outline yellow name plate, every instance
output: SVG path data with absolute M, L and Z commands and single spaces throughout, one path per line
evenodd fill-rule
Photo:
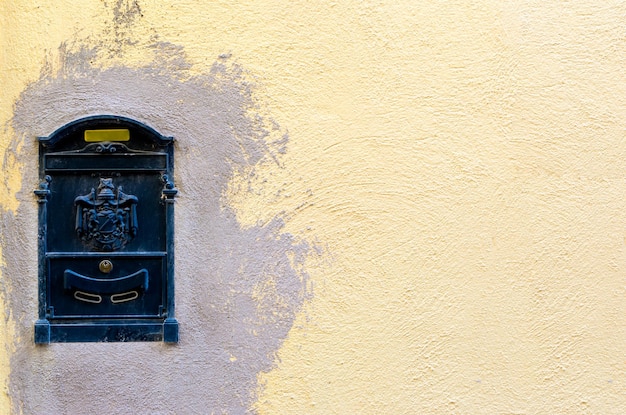
M 130 141 L 130 133 L 128 129 L 104 129 L 100 130 L 84 130 L 84 140 L 87 142 L 120 141 Z

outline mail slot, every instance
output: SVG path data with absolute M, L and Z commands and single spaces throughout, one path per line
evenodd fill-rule
M 55 342 L 178 341 L 178 324 L 174 313 L 174 201 L 177 191 L 173 183 L 174 153 L 172 137 L 164 136 L 145 124 L 122 116 L 104 115 L 80 119 L 62 127 L 47 137 L 39 137 L 39 160 L 41 183 L 35 191 L 39 204 L 39 314 L 34 330 L 36 343 Z

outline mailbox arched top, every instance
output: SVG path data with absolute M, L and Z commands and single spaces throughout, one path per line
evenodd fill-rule
M 59 128 L 48 136 L 38 138 L 39 142 L 46 148 L 50 148 L 70 150 L 84 145 L 83 135 L 85 130 L 109 130 L 126 129 L 130 131 L 131 141 L 137 144 L 141 147 L 150 146 L 165 146 L 173 142 L 173 137 L 163 135 L 151 127 L 145 124 L 130 118 L 116 115 L 96 115 L 82 118 L 71 122 Z

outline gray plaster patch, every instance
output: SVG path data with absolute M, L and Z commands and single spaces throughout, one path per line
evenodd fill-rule
M 243 228 L 223 196 L 233 176 L 252 172 L 259 163 L 283 156 L 287 139 L 281 132 L 275 141 L 276 127 L 263 116 L 255 103 L 252 86 L 246 81 L 239 66 L 219 58 L 205 75 L 193 75 L 181 47 L 165 43 L 153 43 L 155 61 L 138 68 L 116 67 L 101 69 L 90 64 L 102 51 L 95 47 L 61 45 L 59 66 L 47 65 L 40 79 L 27 87 L 16 104 L 12 125 L 16 135 L 11 147 L 25 164 L 17 214 L 2 213 L 1 234 L 5 263 L 3 271 L 8 310 L 17 327 L 17 337 L 11 361 L 10 391 L 14 412 L 27 414 L 60 413 L 247 414 L 257 395 L 257 375 L 272 368 L 276 352 L 289 332 L 295 317 L 310 294 L 304 264 L 312 245 L 284 232 L 280 215 L 266 224 Z M 180 343 L 172 346 L 161 343 L 113 343 L 33 345 L 33 323 L 37 316 L 37 202 L 31 191 L 38 185 L 36 136 L 48 135 L 69 121 L 95 114 L 119 114 L 142 122 L 176 139 L 175 181 L 180 193 L 176 207 L 176 315 L 180 323 Z
M 108 50 L 109 56 L 117 56 L 122 54 L 125 47 L 137 44 L 139 42 L 133 39 L 132 33 L 133 25 L 142 15 L 141 8 L 137 0 L 114 0 L 113 4 L 109 5 L 105 0 L 104 5 L 111 8 L 112 14 L 111 25 L 105 31 L 105 35 L 115 40 L 109 46 Z

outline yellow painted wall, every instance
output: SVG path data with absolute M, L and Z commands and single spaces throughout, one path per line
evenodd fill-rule
M 244 227 L 287 211 L 287 230 L 322 247 L 324 253 L 308 266 L 314 292 L 277 355 L 275 369 L 259 375 L 259 397 L 253 407 L 261 414 L 445 414 L 626 413 L 626 201 L 626 69 L 626 4 L 616 1 L 347 1 L 322 3 L 315 1 L 178 1 L 139 0 L 142 17 L 123 33 L 106 29 L 115 1 L 4 1 L 0 2 L 0 91 L 0 122 L 5 126 L 0 143 L 4 156 L 17 158 L 3 174 L 2 209 L 16 211 L 15 191 L 30 191 L 34 183 L 22 183 L 19 152 L 5 150 L 10 143 L 13 104 L 27 85 L 37 79 L 47 58 L 53 60 L 61 43 L 96 35 L 138 41 L 126 47 L 125 61 L 103 60 L 100 65 L 137 65 L 149 58 L 148 43 L 155 38 L 182 46 L 197 73 L 207 72 L 219 54 L 229 54 L 257 84 L 255 97 L 289 133 L 290 141 L 281 166 L 269 163 L 256 175 L 257 196 L 233 191 L 228 197 Z M 7 349 L 0 370 L 4 378 L 10 377 L 10 340 L 5 340 Z M 12 315 L 0 338 L 7 339 Z

